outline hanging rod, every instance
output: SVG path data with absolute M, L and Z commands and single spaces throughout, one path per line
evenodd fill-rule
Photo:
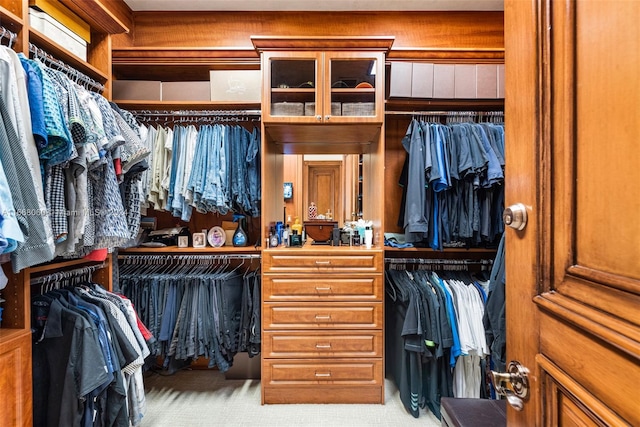
M 103 262 L 104 263 L 99 264 L 81 267 L 69 270 L 58 271 L 34 278 L 30 279 L 30 285 L 36 285 L 54 281 L 59 281 L 70 278 L 92 273 L 97 270 L 104 268 L 107 264 Z
M 456 259 L 420 258 L 385 258 L 384 261 L 389 264 L 446 264 L 469 265 L 489 265 L 493 264 L 493 259 L 482 259 L 478 260 L 472 259 Z
M 504 111 L 399 111 L 387 110 L 384 115 L 402 115 L 429 116 L 427 115 L 436 116 L 470 116 L 474 115 L 481 116 L 498 116 L 496 117 L 504 116 Z
M 224 254 L 168 254 L 164 255 L 154 254 L 122 254 L 118 255 L 118 259 L 124 260 L 139 261 L 188 261 L 224 260 L 237 259 L 261 259 L 261 254 L 246 254 L 226 253 Z
M 173 116 L 181 117 L 188 116 L 200 117 L 217 116 L 261 116 L 261 110 L 167 110 L 163 111 L 159 110 L 130 110 L 132 114 L 152 117 Z
M 11 48 L 17 38 L 17 34 L 7 29 L 3 26 L 0 26 L 0 30 L 3 32 L 0 35 L 0 39 L 5 38 L 8 40 L 8 47 Z
M 29 52 L 33 54 L 35 59 L 39 59 L 43 62 L 63 72 L 73 80 L 84 85 L 88 89 L 92 89 L 100 93 L 104 92 L 105 87 L 100 83 L 62 61 L 44 50 L 29 42 Z

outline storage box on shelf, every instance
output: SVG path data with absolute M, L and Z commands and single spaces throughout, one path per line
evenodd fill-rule
M 61 46 L 80 58 L 83 62 L 87 60 L 87 42 L 78 35 L 46 13 L 29 7 L 29 23 L 32 28 L 39 31 Z

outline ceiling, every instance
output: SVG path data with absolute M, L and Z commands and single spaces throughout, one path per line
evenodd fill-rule
M 133 11 L 171 11 L 175 10 L 188 11 L 338 11 L 503 11 L 503 0 L 325 0 L 321 1 L 313 0 L 167 0 L 124 0 Z

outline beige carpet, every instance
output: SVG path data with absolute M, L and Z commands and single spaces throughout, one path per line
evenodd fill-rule
M 182 370 L 170 376 L 164 376 L 157 373 L 146 373 L 145 378 L 146 399 L 147 409 L 141 425 L 145 427 L 249 426 L 256 427 L 318 426 L 327 427 L 357 427 L 420 426 L 425 427 L 440 426 L 440 422 L 429 412 L 422 410 L 419 418 L 415 418 L 405 411 L 394 383 L 387 380 L 385 384 L 386 396 L 385 405 L 353 405 L 349 404 L 311 405 L 304 404 L 286 405 L 261 405 L 260 380 L 228 379 L 217 370 Z

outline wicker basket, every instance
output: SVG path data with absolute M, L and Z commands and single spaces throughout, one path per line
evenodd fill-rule
M 339 102 L 332 102 L 331 105 L 331 115 L 334 116 L 338 116 L 342 115 L 342 104 Z M 314 116 L 315 114 L 315 102 L 309 102 L 305 103 L 305 116 Z
M 300 102 L 280 102 L 278 103 L 271 103 L 271 116 L 304 116 L 304 104 Z
M 375 102 L 356 102 L 354 103 L 342 103 L 342 116 L 375 116 Z

